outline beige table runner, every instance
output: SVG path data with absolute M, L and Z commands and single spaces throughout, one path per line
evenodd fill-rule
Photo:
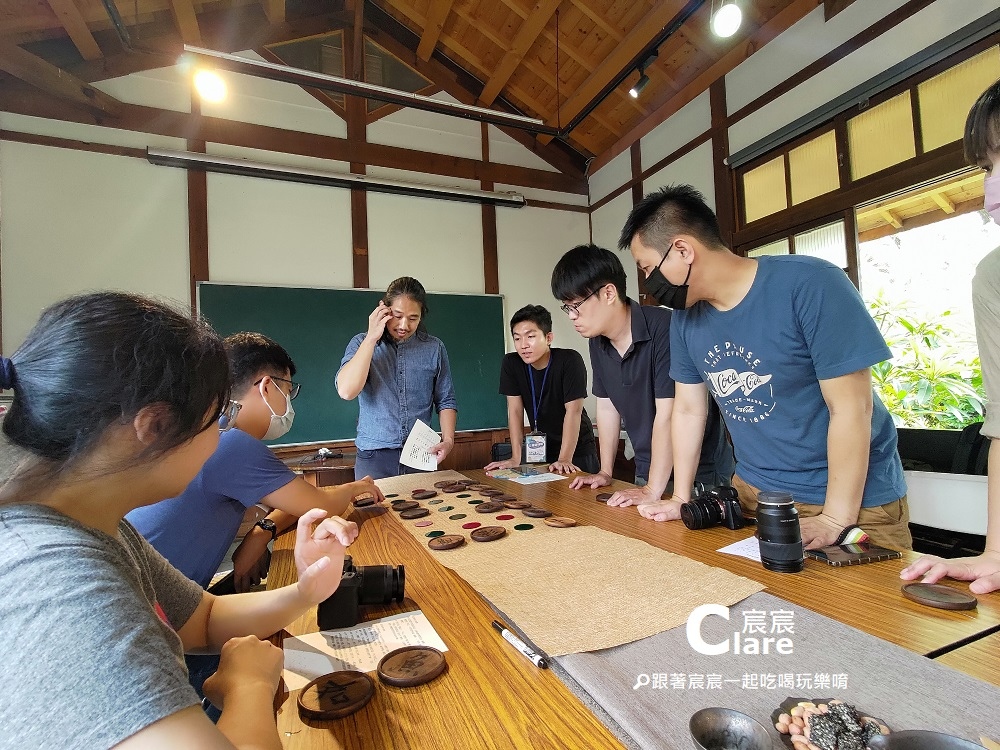
M 468 500 L 485 499 L 473 491 L 467 499 L 439 492 L 440 504 L 420 503 L 432 512 L 426 518 L 413 520 L 395 519 L 426 547 L 428 531 L 438 530 L 465 536 L 468 542 L 458 549 L 427 552 L 454 571 L 507 616 L 545 653 L 554 656 L 615 647 L 682 625 L 694 607 L 707 602 L 729 606 L 763 589 L 762 584 L 662 550 L 646 543 L 589 526 L 555 528 L 545 525 L 542 519 L 524 517 L 518 509 L 496 514 L 478 514 Z M 385 493 L 408 499 L 413 488 L 431 488 L 434 482 L 465 477 L 457 472 L 449 471 L 388 478 L 376 482 Z M 484 543 L 474 542 L 461 524 L 472 522 L 506 527 L 508 534 L 502 540 Z M 529 522 L 534 528 L 517 532 L 513 526 Z M 513 515 L 513 520 L 497 521 L 496 515 Z M 417 521 L 434 521 L 430 526 L 416 527 Z M 465 519 L 451 520 L 448 516 L 465 514 Z

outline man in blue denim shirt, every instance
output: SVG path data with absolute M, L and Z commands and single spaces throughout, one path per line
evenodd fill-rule
M 430 425 L 433 410 L 438 411 L 443 441 L 428 450 L 441 463 L 453 448 L 457 417 L 457 406 L 447 353 L 443 343 L 426 332 L 422 322 L 426 309 L 426 292 L 418 280 L 403 276 L 391 283 L 383 300 L 370 316 L 368 331 L 355 336 L 348 345 L 336 378 L 338 394 L 347 401 L 358 397 L 360 409 L 356 441 L 357 455 L 355 466 L 355 477 L 371 476 L 376 479 L 413 471 L 399 462 L 402 447 L 417 418 Z

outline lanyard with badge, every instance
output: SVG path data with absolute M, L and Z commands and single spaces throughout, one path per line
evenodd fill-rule
M 528 372 L 529 386 L 531 392 L 533 411 L 533 422 L 534 430 L 526 435 L 525 442 L 525 463 L 542 463 L 546 461 L 547 452 L 546 435 L 538 429 L 538 416 L 541 401 L 544 395 L 544 389 L 551 361 L 551 355 L 544 370 L 539 392 L 536 397 L 533 380 L 533 368 L 530 364 L 526 364 Z

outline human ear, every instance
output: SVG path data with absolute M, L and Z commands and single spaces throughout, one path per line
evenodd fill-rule
M 133 419 L 133 427 L 139 442 L 146 446 L 153 445 L 165 435 L 171 428 L 173 420 L 169 407 L 164 403 L 155 403 L 142 408 Z

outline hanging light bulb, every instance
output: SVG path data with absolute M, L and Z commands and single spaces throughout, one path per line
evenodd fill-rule
M 716 35 L 723 38 L 728 38 L 735 34 L 741 25 L 742 17 L 742 13 L 735 0 L 723 0 L 722 4 L 719 8 L 713 15 L 711 19 L 711 28 Z
M 220 76 L 214 71 L 201 69 L 195 73 L 194 80 L 195 88 L 202 99 L 211 102 L 220 102 L 226 97 L 226 87 L 224 82 Z
M 649 82 L 650 80 L 648 76 L 644 73 L 642 73 L 637 81 L 629 90 L 629 95 L 633 98 L 638 98 L 638 97 Z

